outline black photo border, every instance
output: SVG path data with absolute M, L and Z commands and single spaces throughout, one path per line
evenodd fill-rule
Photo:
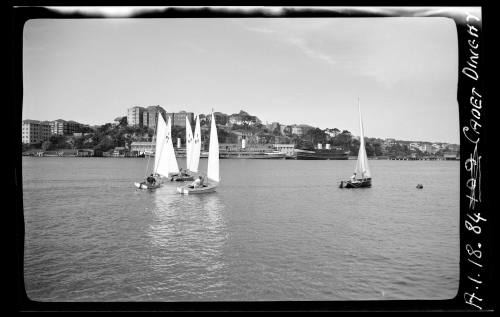
M 482 3 L 478 4 L 430 6 L 372 6 L 381 10 L 370 11 L 363 7 L 341 5 L 344 9 L 337 10 L 324 6 L 298 8 L 288 7 L 278 13 L 271 13 L 263 8 L 250 11 L 243 11 L 219 8 L 171 8 L 136 14 L 127 18 L 223 18 L 284 17 L 289 18 L 346 17 L 350 18 L 365 17 L 377 18 L 388 17 L 447 17 L 455 22 L 458 38 L 458 84 L 457 99 L 459 110 L 460 140 L 460 275 L 458 293 L 454 298 L 444 300 L 331 301 L 193 302 L 39 302 L 29 300 L 24 287 L 23 264 L 24 240 L 24 222 L 22 192 L 21 133 L 23 87 L 22 78 L 22 59 L 23 27 L 27 20 L 41 18 L 64 19 L 109 18 L 99 14 L 83 14 L 79 13 L 65 14 L 42 7 L 10 6 L 10 53 L 11 79 L 9 89 L 13 114 L 7 128 L 16 136 L 9 138 L 14 153 L 9 155 L 13 167 L 11 176 L 13 181 L 14 211 L 8 214 L 9 228 L 13 229 L 15 241 L 11 265 L 7 274 L 13 281 L 9 302 L 16 311 L 30 312 L 45 311 L 243 311 L 443 311 L 492 311 L 496 309 L 495 299 L 494 267 L 495 261 L 493 236 L 496 224 L 492 201 L 492 193 L 494 177 L 490 172 L 493 137 L 494 103 L 492 83 L 493 67 L 495 55 L 491 53 L 494 44 L 492 22 L 494 13 Z M 479 8 L 481 17 L 450 10 L 446 7 L 466 8 L 471 7 Z

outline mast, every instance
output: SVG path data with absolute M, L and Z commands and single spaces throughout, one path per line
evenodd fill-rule
M 186 116 L 186 170 L 190 170 L 191 159 L 193 147 L 193 135 L 190 123 L 187 114 Z
M 147 175 L 149 165 L 152 152 L 152 146 L 155 141 L 156 141 L 156 137 L 158 122 L 158 117 L 161 116 L 161 115 L 158 110 L 157 115 L 157 121 L 155 125 L 151 142 L 149 149 L 148 159 L 144 177 L 148 176 Z M 155 150 L 155 157 L 156 155 L 156 148 Z M 146 150 L 143 152 L 146 153 Z M 153 169 L 154 171 L 154 166 Z
M 166 141 L 165 143 L 166 131 L 167 127 L 163 118 L 160 114 L 157 119 L 156 141 L 155 150 L 155 152 L 154 173 L 159 173 L 158 170 L 160 166 L 161 158 L 163 150 L 165 146 Z
M 175 155 L 171 134 L 171 118 L 169 117 L 166 125 L 163 119 L 159 120 L 159 124 L 158 129 L 159 131 L 157 141 L 157 146 L 160 145 L 160 150 L 159 155 L 155 154 L 155 171 L 159 174 L 168 177 L 169 173 L 177 173 L 179 169 L 178 168 L 177 161 Z M 164 133 L 160 133 L 161 130 Z
M 199 115 L 198 117 L 197 115 L 196 120 L 194 135 L 191 151 L 190 155 L 191 155 L 189 166 L 190 166 L 190 171 L 197 173 L 198 171 L 200 157 L 201 151 L 201 131 L 199 119 Z
M 356 175 L 356 179 L 371 178 L 370 168 L 369 170 L 368 162 L 365 145 L 363 124 L 360 106 L 359 96 L 358 98 L 358 110 L 359 114 L 360 136 L 360 145 L 358 154 L 358 158 L 355 170 Z
M 209 151 L 208 162 L 207 173 L 207 177 L 213 181 L 218 182 L 220 181 L 219 168 L 219 148 L 215 118 L 212 110 L 212 115 L 210 135 Z

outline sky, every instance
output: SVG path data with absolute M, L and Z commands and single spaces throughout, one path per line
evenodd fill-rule
M 126 115 L 129 107 L 160 105 L 169 112 L 186 111 L 207 114 L 212 110 L 230 114 L 243 110 L 260 118 L 263 123 L 306 124 L 316 127 L 346 129 L 359 136 L 358 97 L 361 107 L 365 136 L 419 141 L 459 143 L 458 105 L 457 101 L 458 59 L 456 26 L 452 20 L 439 17 L 389 18 L 275 18 L 145 19 L 32 19 L 25 24 L 23 38 L 23 119 L 44 120 L 65 119 L 93 125 L 111 122 L 117 117 Z

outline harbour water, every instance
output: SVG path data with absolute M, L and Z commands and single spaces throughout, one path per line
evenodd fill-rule
M 240 160 L 220 160 L 221 182 L 216 192 L 204 195 L 181 196 L 176 191 L 177 184 L 169 182 L 155 191 L 137 190 L 132 183 L 144 178 L 147 159 L 100 158 L 22 157 L 24 219 L 25 224 L 24 273 L 25 288 L 29 299 L 39 301 L 312 301 L 407 299 L 451 299 L 457 294 L 459 278 L 459 161 L 369 161 L 373 177 L 372 189 L 339 189 L 338 183 L 352 174 L 356 161 Z M 206 159 L 200 159 L 200 169 L 206 169 Z M 424 189 L 415 189 L 420 182 Z

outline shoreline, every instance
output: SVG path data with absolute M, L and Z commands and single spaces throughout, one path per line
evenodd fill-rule
M 63 156 L 55 155 L 22 155 L 22 157 L 45 158 L 55 158 L 53 157 L 62 158 L 103 158 L 108 159 L 112 158 L 127 159 L 144 159 L 148 157 L 134 156 L 85 156 L 67 155 Z M 373 161 L 434 161 L 460 161 L 460 158 L 453 159 L 437 158 L 386 158 L 379 158 L 369 157 L 368 160 Z M 286 161 L 290 160 L 307 161 L 335 161 L 356 160 L 356 157 L 352 158 L 350 157 L 347 159 L 322 159 L 308 160 L 292 158 L 268 158 L 263 160 L 273 160 L 273 161 L 280 160 Z M 262 160 L 264 158 L 244 157 L 220 157 L 220 159 L 225 160 Z M 200 159 L 207 159 L 207 157 L 200 157 Z

